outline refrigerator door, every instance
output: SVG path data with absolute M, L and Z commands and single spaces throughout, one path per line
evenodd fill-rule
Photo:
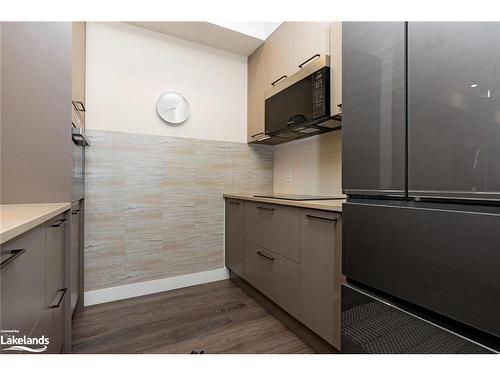
M 426 204 L 381 202 L 383 204 L 347 203 L 343 205 L 343 272 L 347 278 L 449 318 L 500 338 L 500 207 L 485 207 Z
M 342 67 L 343 96 L 342 111 L 342 180 L 344 192 L 348 194 L 379 195 L 391 195 L 400 196 L 404 195 L 405 171 L 405 24 L 401 22 L 343 22 L 342 27 Z
M 500 22 L 413 22 L 408 24 L 408 126 L 409 138 L 408 149 L 409 157 L 408 184 L 409 194 L 413 196 L 448 197 L 467 199 L 477 199 L 500 200 Z

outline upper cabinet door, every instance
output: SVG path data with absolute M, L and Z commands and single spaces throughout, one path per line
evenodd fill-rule
M 405 171 L 405 24 L 401 22 L 343 22 L 342 27 L 342 143 L 342 174 L 343 190 L 347 193 L 354 194 L 358 193 L 378 195 L 404 195 Z
M 267 75 L 267 84 L 266 91 L 274 85 L 277 85 L 288 77 L 292 75 L 294 71 L 293 60 L 294 32 L 292 23 L 283 23 L 267 40 L 265 43 L 266 55 L 264 61 L 266 65 L 264 68 Z
M 415 22 L 408 25 L 408 85 L 409 177 L 409 194 L 417 196 L 500 199 L 500 23 L 463 23 L 459 22 L 419 23 Z
M 293 22 L 294 36 L 294 49 L 293 64 L 294 72 L 299 71 L 301 65 L 306 66 L 308 61 L 308 60 L 313 61 L 316 55 L 330 55 L 330 22 Z
M 332 22 L 330 26 L 330 55 L 331 59 L 330 64 L 331 69 L 330 76 L 331 84 L 330 82 L 331 92 L 331 116 L 339 115 L 342 111 L 342 22 Z
M 269 86 L 266 67 L 267 63 L 266 58 L 266 53 L 267 45 L 264 43 L 255 51 L 248 58 L 248 78 L 247 86 L 248 94 L 247 98 L 248 102 L 248 111 L 247 115 L 248 121 L 248 126 L 247 139 L 249 143 L 265 136 L 264 107 L 265 99 L 264 95 Z
M 76 126 L 84 128 L 85 126 L 85 81 L 86 47 L 86 26 L 85 22 L 73 22 L 72 25 L 72 95 L 73 107 L 72 111 L 74 114 L 73 122 Z

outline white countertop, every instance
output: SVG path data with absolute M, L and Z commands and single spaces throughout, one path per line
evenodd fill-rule
M 71 208 L 71 203 L 50 203 L 48 204 L 16 204 L 0 205 L 0 245 L 24 233 L 50 219 Z
M 342 213 L 342 205 L 345 201 L 345 199 L 335 200 L 309 200 L 301 201 L 282 199 L 271 198 L 255 197 L 251 194 L 243 193 L 227 193 L 223 194 L 223 198 L 228 198 L 246 200 L 258 202 L 275 204 L 306 208 L 324 210 Z

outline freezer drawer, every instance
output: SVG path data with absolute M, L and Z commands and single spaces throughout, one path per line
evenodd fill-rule
M 348 203 L 343 205 L 343 271 L 347 278 L 354 280 L 429 310 L 496 336 L 500 337 L 500 238 L 500 209 L 492 209 L 487 213 L 467 211 L 449 210 L 443 205 L 435 209 L 422 206 L 410 207 Z
M 493 352 L 487 348 L 479 345 L 394 306 L 381 299 L 369 294 L 362 290 L 348 285 L 342 285 L 342 330 L 341 343 L 342 353 L 359 354 L 363 353 L 376 354 L 486 354 Z

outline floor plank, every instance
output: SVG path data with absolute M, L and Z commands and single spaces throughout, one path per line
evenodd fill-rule
M 312 349 L 279 321 L 271 315 L 230 280 L 216 282 L 140 297 L 88 307 L 81 313 L 76 314 L 73 320 L 73 353 L 188 353 L 202 350 L 206 353 L 313 353 Z

